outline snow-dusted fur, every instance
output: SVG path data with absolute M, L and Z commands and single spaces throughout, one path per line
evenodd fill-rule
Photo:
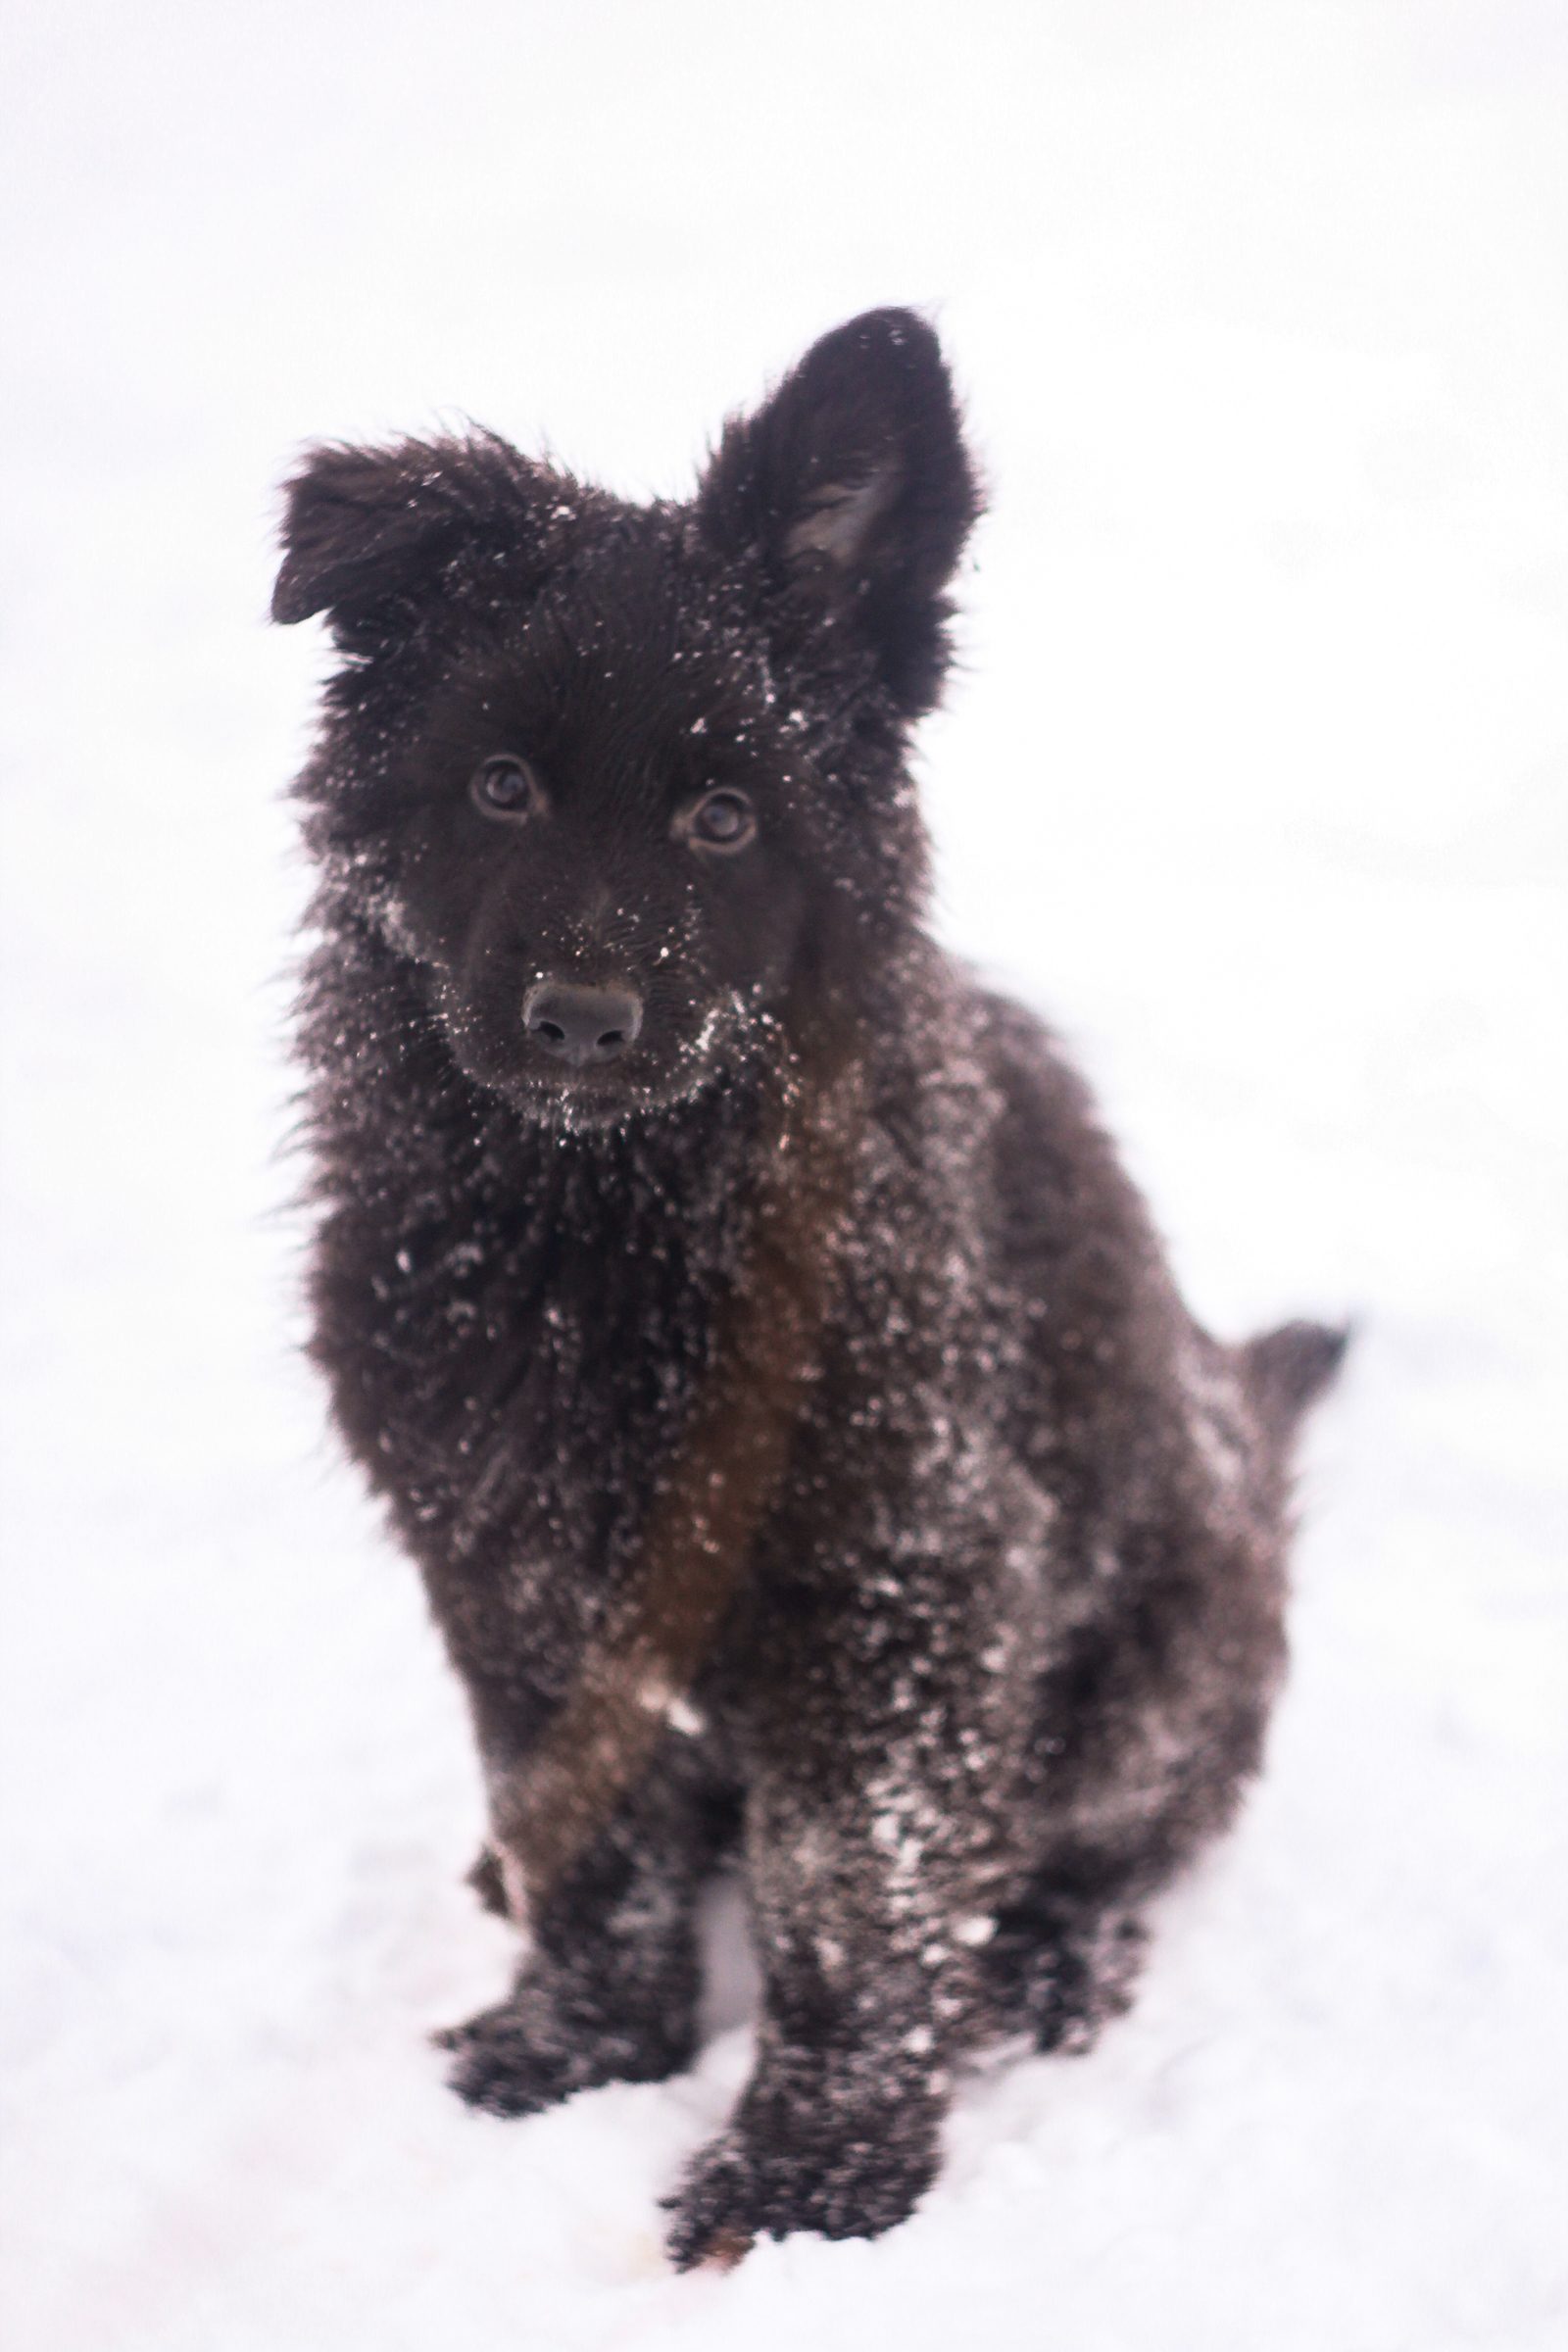
M 468 1691 L 495 1825 L 478 1886 L 525 1917 L 531 1942 L 509 2001 L 452 2034 L 458 2089 L 489 2109 L 520 2114 L 611 2078 L 662 2078 L 694 2052 L 697 1893 L 729 1847 L 741 1847 L 766 1990 L 756 2073 L 731 2123 L 673 2199 L 676 2259 L 729 2256 L 760 2232 L 874 2233 L 903 2218 L 931 2178 L 953 2067 L 982 2041 L 1023 2027 L 1045 2047 L 1082 2044 L 1125 1999 L 1147 1896 L 1233 1814 L 1281 1675 L 1288 1454 L 1297 1417 L 1338 1362 L 1339 1337 L 1302 1325 L 1233 1349 L 1194 1326 L 1078 1080 L 1033 1017 L 986 993 L 926 937 L 924 840 L 905 761 L 910 727 L 941 692 L 948 582 L 979 504 L 937 341 L 915 316 L 880 311 L 825 337 L 754 417 L 730 423 L 691 505 L 632 508 L 484 438 L 316 451 L 291 485 L 277 617 L 327 612 L 344 657 L 301 793 L 321 877 L 302 1010 L 316 1191 L 315 1345 L 346 1442 L 387 1499 Z M 666 1670 L 641 1742 L 585 1741 L 575 1813 L 561 1733 L 657 1572 L 662 1599 L 639 1637 Z

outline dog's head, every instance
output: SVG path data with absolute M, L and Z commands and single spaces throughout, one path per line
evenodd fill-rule
M 923 902 L 924 841 L 904 762 L 908 726 L 937 700 L 948 656 L 946 587 L 979 505 L 946 371 L 933 332 L 910 313 L 871 313 L 821 340 L 756 416 L 730 422 L 690 505 L 634 508 L 525 459 L 493 437 L 314 452 L 291 484 L 273 616 L 289 622 L 325 611 L 346 661 L 329 687 L 322 742 L 300 786 L 334 904 L 407 958 L 461 1068 L 523 1109 L 594 1125 L 692 1094 L 714 1072 L 828 1028 L 850 1033 Z

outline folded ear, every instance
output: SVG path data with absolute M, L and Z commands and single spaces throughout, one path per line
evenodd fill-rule
M 695 513 L 702 537 L 724 554 L 758 550 L 776 588 L 794 588 L 856 627 L 876 655 L 881 676 L 902 709 L 912 715 L 935 704 L 948 661 L 946 586 L 982 504 L 977 479 L 962 441 L 951 381 L 934 331 L 912 312 L 890 309 L 867 313 L 819 340 L 756 416 L 730 420 L 699 490 Z
M 477 434 L 463 440 L 405 441 L 384 448 L 318 447 L 286 486 L 283 558 L 270 606 L 273 620 L 290 624 L 323 610 L 343 650 L 362 654 L 402 635 L 434 594 L 461 588 L 465 575 L 477 566 L 504 564 L 509 556 L 537 559 L 535 518 L 540 504 L 538 475 L 519 455 L 496 437 Z

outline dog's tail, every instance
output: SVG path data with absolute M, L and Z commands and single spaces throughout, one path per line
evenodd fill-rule
M 1352 1335 L 1349 1326 L 1336 1328 L 1302 1320 L 1290 1323 L 1250 1340 L 1241 1350 L 1244 1375 L 1254 1408 L 1277 1445 L 1287 1448 L 1305 1411 L 1334 1384 Z

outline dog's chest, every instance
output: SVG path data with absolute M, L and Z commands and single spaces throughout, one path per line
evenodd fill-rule
M 381 1200 L 371 1215 L 342 1218 L 323 1238 L 318 1284 L 318 1350 L 333 1373 L 341 1418 L 417 1552 L 472 1562 L 541 1558 L 594 1579 L 614 1571 L 662 1466 L 677 1446 L 711 1348 L 714 1318 L 744 1249 L 747 1216 L 744 1157 L 722 1132 L 698 1152 L 682 1138 L 590 1150 L 541 1140 L 537 1152 L 421 1218 L 419 1200 Z
M 737 1281 L 745 1284 L 758 1174 L 756 1134 L 721 1121 L 580 1149 L 542 1140 L 530 1162 L 420 1222 L 412 1211 L 326 1243 L 354 1273 L 336 1317 L 351 1342 L 337 1379 L 340 1411 L 428 1575 L 557 1616 L 568 1590 L 586 1626 L 633 1558 L 653 1498 L 679 1467 L 700 1398 L 718 1377 L 714 1339 Z M 853 1531 L 856 1550 L 901 1550 L 914 1522 L 935 1528 L 991 1458 L 991 1433 L 1009 1369 L 989 1295 L 984 1138 L 992 1106 L 971 1066 L 900 1085 L 862 1133 L 817 1370 L 794 1450 L 796 1475 L 781 1505 L 795 1564 L 831 1557 Z

